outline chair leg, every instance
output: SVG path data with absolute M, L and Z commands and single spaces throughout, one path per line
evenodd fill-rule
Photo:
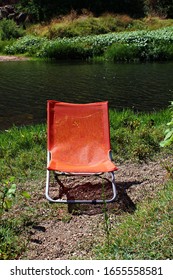
M 48 201 L 56 203 L 69 203 L 67 204 L 73 203 L 94 204 L 103 203 L 107 202 L 106 203 L 114 202 L 116 198 L 117 193 L 116 190 L 115 177 L 114 172 L 110 172 L 111 174 L 112 181 L 112 185 L 113 197 L 111 199 L 107 199 L 89 200 L 74 200 L 58 199 L 54 199 L 49 196 L 49 192 L 50 178 L 50 172 L 51 171 L 47 170 L 46 185 L 46 190 L 45 195 Z

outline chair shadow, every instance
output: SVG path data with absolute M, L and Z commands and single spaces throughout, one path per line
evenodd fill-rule
M 88 200 L 93 200 L 93 204 L 89 204 L 83 203 L 81 204 L 77 203 L 68 203 L 68 212 L 74 215 L 78 215 L 85 214 L 89 215 L 102 214 L 105 209 L 111 213 L 119 214 L 123 212 L 127 212 L 132 213 L 136 210 L 136 206 L 132 200 L 129 196 L 126 191 L 128 189 L 132 186 L 137 185 L 141 183 L 140 181 L 132 181 L 116 182 L 117 195 L 115 201 L 110 203 L 102 204 L 94 204 L 94 200 L 98 199 L 102 199 L 104 196 L 104 199 L 110 199 L 112 196 L 112 183 L 106 177 L 103 188 L 103 183 L 98 180 L 95 182 L 85 182 L 81 184 L 79 180 L 75 186 L 73 180 L 73 188 L 61 180 L 57 179 L 58 184 L 60 188 L 58 197 L 55 198 L 61 198 L 65 195 L 68 200 L 79 200 L 84 199 Z
M 116 185 L 117 195 L 115 201 L 110 203 L 102 204 L 81 204 L 76 206 L 76 204 L 68 204 L 68 210 L 70 213 L 77 214 L 86 214 L 91 215 L 100 214 L 104 212 L 105 210 L 111 213 L 119 214 L 123 212 L 133 213 L 136 209 L 136 205 L 134 203 L 128 195 L 126 191 L 131 186 L 135 184 L 139 184 L 136 182 L 117 182 Z M 101 185 L 100 187 L 98 183 L 97 186 L 93 186 L 92 184 L 88 183 L 83 186 L 83 187 L 87 187 L 87 192 L 93 193 L 95 191 L 99 193 L 101 198 Z M 111 197 L 112 192 L 112 188 L 107 186 L 106 186 L 104 192 L 105 190 L 105 198 L 108 199 Z M 71 199 L 75 197 L 70 196 L 70 192 L 67 199 Z M 80 192 L 80 188 L 75 188 Z

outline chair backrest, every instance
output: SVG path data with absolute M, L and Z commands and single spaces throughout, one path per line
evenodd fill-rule
M 53 100 L 48 100 L 47 104 L 48 138 L 48 149 L 51 153 L 53 158 L 56 159 L 57 158 L 63 161 L 69 162 L 71 164 L 75 163 L 82 164 L 94 163 L 96 161 L 101 161 L 107 155 L 110 150 L 110 132 L 109 125 L 108 102 L 100 102 L 84 104 L 75 104 L 62 102 L 58 102 Z

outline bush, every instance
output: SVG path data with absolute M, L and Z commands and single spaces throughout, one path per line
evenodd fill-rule
M 107 49 L 105 53 L 105 58 L 110 60 L 117 61 L 129 61 L 134 60 L 138 58 L 139 58 L 139 47 L 133 44 L 129 45 L 130 44 L 117 43 L 119 44 L 114 44 Z
M 164 42 L 159 42 L 157 45 L 155 41 L 155 43 L 148 46 L 148 50 L 146 54 L 146 60 L 155 61 L 161 61 L 172 60 L 173 58 L 173 45 L 170 43 L 164 44 Z
M 53 59 L 85 59 L 89 57 L 93 56 L 92 48 L 86 47 L 79 43 L 78 44 L 70 43 L 65 42 L 65 43 L 57 41 L 53 41 L 44 45 L 38 54 L 39 57 L 43 57 Z
M 1 40 L 10 40 L 14 38 L 15 39 L 21 37 L 25 34 L 25 31 L 20 27 L 18 27 L 16 23 L 12 20 L 7 19 L 3 19 L 3 21 L 2 19 L 0 24 L 1 34 Z
M 42 46 L 46 41 L 46 39 L 40 38 L 38 38 L 34 36 L 26 36 L 16 41 L 13 45 L 7 46 L 5 48 L 5 53 L 10 54 L 26 54 L 26 53 L 30 55 L 35 55 L 37 52 Z

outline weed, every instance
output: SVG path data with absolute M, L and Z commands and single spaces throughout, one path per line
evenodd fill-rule
M 0 217 L 1 217 L 4 211 L 8 211 L 12 206 L 13 200 L 15 196 L 16 188 L 16 184 L 14 184 L 14 177 L 12 177 L 8 180 L 4 180 L 1 182 L 0 183 Z
M 161 141 L 160 144 L 161 147 L 165 147 L 169 146 L 168 147 L 173 145 L 173 102 L 172 100 L 170 107 L 171 116 L 171 120 L 167 123 L 168 128 L 165 131 L 165 136 L 164 140 Z M 167 162 L 164 166 L 168 173 L 169 177 L 173 179 L 173 164 Z
M 165 131 L 165 137 L 163 141 L 161 141 L 160 146 L 162 147 L 169 146 L 173 144 L 173 102 L 172 100 L 170 107 L 171 115 L 171 119 L 167 124 L 168 127 Z

